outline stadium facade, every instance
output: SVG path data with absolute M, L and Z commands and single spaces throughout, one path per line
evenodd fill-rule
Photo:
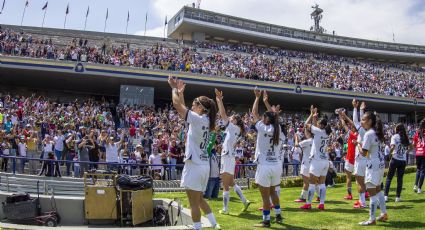
M 180 72 L 171 72 L 119 66 L 15 57 L 0 56 L 0 85 L 17 88 L 22 87 L 44 90 L 54 89 L 66 92 L 76 92 L 81 94 L 102 95 L 119 98 L 120 85 L 135 85 L 155 88 L 155 103 L 169 103 L 170 93 L 167 78 L 170 73 L 186 81 L 189 85 L 186 99 L 190 100 L 201 94 L 213 97 L 215 86 L 223 89 L 226 99 L 241 109 L 246 109 L 253 101 L 252 89 L 257 86 L 269 91 L 274 103 L 280 103 L 285 110 L 295 111 L 308 110 L 311 103 L 330 110 L 341 107 L 351 108 L 351 100 L 355 98 L 368 102 L 369 107 L 383 113 L 385 120 L 396 121 L 401 118 L 414 121 L 425 116 L 425 100 L 337 90 L 272 82 L 237 79 Z M 425 46 L 420 46 L 380 42 L 322 34 L 263 23 L 184 6 L 168 23 L 168 39 L 95 32 L 4 25 L 2 26 L 30 33 L 39 38 L 51 38 L 59 46 L 65 46 L 73 38 L 86 38 L 100 47 L 104 42 L 117 45 L 129 45 L 134 48 L 160 43 L 164 43 L 172 48 L 182 47 L 181 39 L 192 41 L 221 40 L 221 41 L 246 43 L 271 47 L 329 53 L 388 62 L 403 63 L 423 66 L 425 59 Z

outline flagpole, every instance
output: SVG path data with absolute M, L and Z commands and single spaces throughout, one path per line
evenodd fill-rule
M 42 28 L 44 28 L 44 24 L 47 10 L 47 8 L 44 10 L 44 14 L 42 24 Z
M 128 31 L 128 27 L 129 21 L 127 19 L 126 30 L 126 36 L 128 34 L 127 31 Z
M 66 26 L 67 17 L 67 13 L 65 16 L 64 25 L 64 30 Z
M 25 4 L 24 8 L 21 21 L 21 27 L 23 24 L 24 17 L 26 10 L 27 6 Z
M 146 13 L 145 21 L 144 30 L 144 36 L 146 36 L 146 32 L 147 18 L 147 11 Z
M 84 32 L 86 30 L 87 20 L 87 15 L 86 17 L 84 27 Z
M 107 20 L 109 16 L 109 11 L 107 8 L 107 13 L 105 18 L 104 29 L 104 34 L 106 32 L 106 28 Z

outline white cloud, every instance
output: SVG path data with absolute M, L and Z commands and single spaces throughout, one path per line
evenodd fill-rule
M 322 25 L 330 34 L 334 29 L 338 35 L 362 38 L 373 40 L 392 41 L 394 31 L 396 42 L 421 44 L 425 46 L 425 21 L 423 18 L 425 14 L 425 8 L 422 0 L 346 0 L 318 0 L 316 1 L 324 11 L 324 15 Z M 308 30 L 313 23 L 310 15 L 314 1 L 286 0 L 213 0 L 204 0 L 201 4 L 201 8 L 212 11 L 285 26 Z M 153 8 L 151 12 L 160 18 L 164 18 L 166 14 L 170 18 L 184 5 L 190 4 L 197 0 L 154 0 L 153 4 Z M 155 35 L 161 37 L 163 33 L 163 27 L 159 26 L 149 31 L 148 35 L 151 36 Z
M 147 29 L 146 32 L 146 36 L 155 37 L 163 37 L 164 29 L 163 27 L 155 27 L 157 28 Z M 144 34 L 144 30 L 142 31 L 138 31 L 134 34 L 137 35 L 143 36 Z

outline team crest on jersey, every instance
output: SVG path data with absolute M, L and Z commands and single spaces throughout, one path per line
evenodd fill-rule
M 202 126 L 202 130 L 205 130 L 207 128 L 204 126 Z

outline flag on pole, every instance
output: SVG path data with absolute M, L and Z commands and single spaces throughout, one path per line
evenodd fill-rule
M 26 7 L 28 7 L 29 3 L 28 0 L 27 0 L 25 6 Z
M 108 14 L 108 9 L 107 7 L 106 18 L 105 20 L 109 19 L 108 18 L 109 12 Z
M 3 0 L 2 8 L 1 9 L 0 13 L 1 15 L 5 6 L 5 1 L 7 0 Z
M 129 22 L 130 18 L 129 11 L 128 12 L 127 22 Z
M 48 5 L 48 0 L 43 7 L 42 10 L 43 10 L 47 9 Z M 28 4 L 28 1 L 27 2 Z
M 89 6 L 88 6 L 86 14 L 86 19 L 88 17 L 89 13 Z
M 164 23 L 165 27 L 168 23 L 167 19 L 167 15 L 166 14 L 165 21 L 165 25 Z
M 66 9 L 66 14 L 69 14 L 69 2 Z

